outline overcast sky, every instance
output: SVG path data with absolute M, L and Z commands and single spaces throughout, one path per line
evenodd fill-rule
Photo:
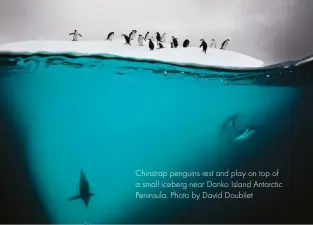
M 86 40 L 103 40 L 110 31 L 115 31 L 119 38 L 122 33 L 128 34 L 132 29 L 136 29 L 140 33 L 145 35 L 146 31 L 165 33 L 179 37 L 182 42 L 187 37 L 195 47 L 203 37 L 208 43 L 214 37 L 219 45 L 228 37 L 231 41 L 228 48 L 260 59 L 268 63 L 275 63 L 302 58 L 313 54 L 313 0 L 157 0 L 153 1 L 149 0 L 0 0 L 0 43 L 41 39 L 71 40 L 68 34 L 73 30 L 77 28 Z

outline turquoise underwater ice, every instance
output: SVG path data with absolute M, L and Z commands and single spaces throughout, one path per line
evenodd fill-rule
M 132 217 L 131 212 L 142 209 L 154 200 L 143 200 L 139 202 L 135 199 L 135 184 L 137 180 L 135 173 L 136 169 L 170 171 L 200 170 L 202 164 L 217 163 L 218 157 L 220 128 L 225 119 L 235 113 L 242 115 L 240 126 L 244 127 L 253 123 L 266 124 L 273 116 L 291 107 L 298 93 L 294 87 L 248 84 L 237 85 L 235 81 L 228 80 L 220 74 L 240 77 L 240 72 L 236 73 L 225 70 L 213 70 L 202 68 L 184 67 L 159 63 L 130 61 L 117 59 L 102 59 L 90 57 L 82 57 L 74 58 L 62 56 L 8 56 L 10 64 L 4 68 L 9 75 L 1 78 L 1 85 L 5 94 L 5 99 L 14 115 L 25 129 L 27 136 L 27 160 L 39 194 L 50 216 L 55 223 L 114 223 Z M 91 198 L 87 211 L 82 201 L 67 201 L 68 198 L 78 194 L 80 170 L 84 171 L 89 181 L 91 190 L 96 195 Z M 245 71 L 244 76 L 253 75 L 254 72 Z

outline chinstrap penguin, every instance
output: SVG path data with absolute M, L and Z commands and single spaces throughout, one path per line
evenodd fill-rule
M 172 39 L 173 47 L 176 48 L 178 47 L 178 38 L 177 38 L 173 36 L 172 35 Z
M 114 32 L 110 32 L 108 35 L 106 40 L 112 41 L 113 40 Z
M 140 34 L 139 33 L 138 42 L 139 46 L 143 46 L 144 37 Z
M 216 44 L 215 39 L 212 39 L 211 42 L 210 48 L 213 48 L 211 47 L 216 48 Z
M 137 34 L 137 30 L 132 30 L 130 34 L 129 33 L 129 38 L 130 40 L 134 40 L 135 38 L 136 32 Z
M 124 44 L 127 44 L 132 45 L 130 44 L 130 40 L 129 36 L 128 36 L 124 34 L 120 36 L 123 36 L 125 39 L 126 43 Z
M 159 47 L 159 49 L 165 48 L 164 47 L 162 43 L 158 43 Z
M 77 200 L 79 199 L 83 200 L 83 201 L 87 210 L 89 202 L 89 201 L 91 197 L 95 195 L 96 194 L 91 193 L 90 190 L 89 183 L 83 171 L 81 171 L 80 177 L 79 190 L 79 194 L 72 197 L 68 199 L 69 201 L 73 200 Z
M 187 38 L 183 43 L 183 47 L 185 48 L 189 46 L 190 42 Z
M 225 40 L 222 44 L 222 45 L 220 49 L 225 50 L 226 50 L 226 48 L 230 40 L 229 39 Z
M 150 32 L 148 31 L 145 36 L 144 39 L 146 41 L 150 39 Z
M 154 49 L 154 44 L 152 40 L 150 38 L 149 40 L 149 47 L 150 51 L 153 51 Z
M 166 39 L 166 33 L 164 33 L 161 38 L 161 42 L 164 43 L 165 43 Z
M 204 53 L 206 54 L 207 48 L 208 47 L 207 44 L 204 40 L 204 39 L 199 40 L 202 42 L 200 46 L 200 49 L 202 47 Z
M 259 128 L 260 130 L 261 126 L 259 125 L 252 125 L 254 126 L 250 126 L 247 128 L 238 132 L 238 133 L 234 139 L 234 141 L 242 141 L 247 139 L 254 135 Z
M 69 34 L 70 35 L 68 36 L 73 35 L 73 37 L 72 41 L 78 41 L 78 36 L 82 37 L 83 36 L 76 31 L 78 30 L 74 30 L 74 32 Z

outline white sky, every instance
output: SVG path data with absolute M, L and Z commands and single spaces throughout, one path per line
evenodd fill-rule
M 302 58 L 313 54 L 313 32 L 311 28 L 313 21 L 313 0 L 161 0 L 155 1 L 141 0 L 21 0 L 0 0 L 0 43 L 39 39 L 70 40 L 69 33 L 75 29 L 79 30 L 85 40 L 103 40 L 110 31 L 114 31 L 118 37 L 123 33 L 128 34 L 132 29 L 136 29 L 140 33 L 145 35 L 146 31 L 165 33 L 179 37 L 182 42 L 186 37 L 191 41 L 191 45 L 196 46 L 200 44 L 199 39 L 204 38 L 209 43 L 212 38 L 216 39 L 219 46 L 228 37 L 231 41 L 228 48 L 260 59 L 268 63 L 274 63 Z

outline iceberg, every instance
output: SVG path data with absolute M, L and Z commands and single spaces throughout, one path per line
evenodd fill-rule
M 148 41 L 144 43 L 143 47 L 139 46 L 136 39 L 132 42 L 132 46 L 125 44 L 124 39 L 118 39 L 111 41 L 78 41 L 74 42 L 70 41 L 58 41 L 42 40 L 22 42 L 10 43 L 0 45 L 0 53 L 21 53 L 34 54 L 38 53 L 57 54 L 66 54 L 91 55 L 103 55 L 141 60 L 150 60 L 167 63 L 181 65 L 188 65 L 204 67 L 215 67 L 238 68 L 254 68 L 263 66 L 265 62 L 237 52 L 212 48 L 207 48 L 207 54 L 203 53 L 201 48 L 197 47 L 192 47 L 184 48 L 180 46 L 177 48 L 170 48 L 170 44 L 164 44 L 165 48 L 159 49 L 155 42 L 155 49 L 151 52 L 148 46 Z

